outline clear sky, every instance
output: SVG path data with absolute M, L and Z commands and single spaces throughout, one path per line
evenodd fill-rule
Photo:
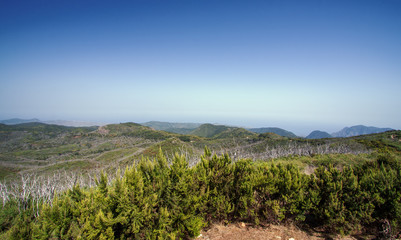
M 0 119 L 15 118 L 29 118 L 113 122 L 143 122 L 153 120 L 177 122 L 208 122 L 253 127 L 281 127 L 302 135 L 316 129 L 332 132 L 347 126 L 360 124 L 401 129 L 401 0 L 368 0 L 264 1 L 182 0 L 142 0 L 122 1 L 76 0 L 60 1 L 56 0 L 2 0 L 0 4 Z

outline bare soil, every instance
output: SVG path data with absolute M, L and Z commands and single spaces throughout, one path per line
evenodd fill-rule
M 312 232 L 306 232 L 300 229 L 293 225 L 286 226 L 282 225 L 270 225 L 265 227 L 261 227 L 251 226 L 244 223 L 237 223 L 235 224 L 224 225 L 222 224 L 213 224 L 209 229 L 202 231 L 200 236 L 195 239 L 199 240 L 252 240 L 315 240 L 320 240 L 324 239 L 337 240 L 349 240 L 370 239 L 374 238 L 371 236 L 360 236 L 356 237 L 350 236 L 336 236 L 328 235 L 324 233 Z

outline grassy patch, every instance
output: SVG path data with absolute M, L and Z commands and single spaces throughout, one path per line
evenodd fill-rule
M 97 163 L 98 162 L 109 163 L 121 159 L 130 155 L 134 153 L 139 149 L 135 148 L 128 148 L 126 149 L 120 149 L 107 152 L 102 154 L 96 158 Z
M 2 166 L 0 166 L 0 181 L 4 180 L 6 178 L 15 176 L 19 171 L 21 169 L 8 167 Z
M 354 166 L 362 164 L 371 161 L 377 157 L 377 153 L 373 153 L 369 154 L 360 154 L 356 155 L 352 154 L 318 154 L 311 156 L 288 156 L 270 160 L 266 161 L 271 163 L 280 164 L 292 164 L 298 167 L 302 170 L 309 166 L 316 167 L 323 166 L 327 167 L 330 165 L 341 168 L 344 166 Z
M 44 174 L 44 175 L 49 174 L 53 174 L 53 173 L 61 170 L 65 171 L 78 172 L 76 171 L 82 172 L 91 169 L 95 167 L 90 161 L 84 160 L 80 160 L 78 161 L 71 161 L 58 163 L 47 167 L 40 168 L 37 172 L 39 175 Z
M 176 138 L 171 138 L 169 139 L 164 141 L 157 144 L 155 144 L 149 147 L 143 152 L 143 156 L 146 157 L 156 157 L 160 150 L 161 149 L 164 154 L 168 156 L 170 156 L 176 153 L 184 154 L 184 153 L 189 155 L 191 156 L 197 152 L 194 147 Z
M 45 160 L 52 156 L 59 155 L 67 154 L 69 153 L 78 152 L 81 148 L 79 145 L 75 144 L 70 144 L 68 145 L 64 145 L 56 147 L 34 150 L 27 150 L 17 151 L 13 153 L 15 156 L 20 157 L 24 157 L 32 159 L 43 160 Z

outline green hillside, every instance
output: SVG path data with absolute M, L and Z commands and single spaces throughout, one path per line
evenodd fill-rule
M 274 133 L 278 135 L 286 137 L 294 138 L 298 137 L 293 133 L 292 132 L 279 128 L 273 127 L 269 127 L 267 128 L 253 128 L 249 129 L 249 131 L 261 134 L 262 133 Z
M 258 139 L 269 140 L 284 140 L 288 139 L 278 134 L 270 132 L 265 132 L 267 133 L 262 133 L 258 135 Z
M 35 122 L 31 122 L 27 123 L 23 123 L 19 124 L 11 125 L 0 124 L 0 131 L 4 133 L 8 132 L 8 133 L 16 131 L 23 131 L 31 133 L 37 133 L 43 135 L 55 136 L 56 134 L 67 133 L 83 133 L 92 131 L 98 128 L 96 127 L 70 127 L 58 125 L 47 124 Z
M 223 125 L 204 124 L 203 124 L 197 128 L 189 133 L 191 135 L 195 135 L 201 137 L 211 138 L 231 128 Z
M 237 138 L 244 138 L 255 137 L 258 135 L 254 133 L 249 131 L 242 128 L 227 128 L 227 129 L 213 136 L 214 139 L 218 139 Z
M 149 127 L 143 126 L 139 124 L 128 122 L 130 123 L 113 124 L 102 127 L 99 129 L 103 129 L 107 136 L 121 136 L 138 137 L 147 139 L 162 140 L 163 140 L 170 136 L 171 135 L 163 131 L 158 131 L 153 129 Z
M 165 129 L 164 131 L 172 133 L 183 134 L 189 134 L 195 129 L 189 128 L 167 128 L 169 129 Z
M 149 121 L 151 122 L 141 123 L 141 125 L 150 127 L 156 130 L 161 130 L 166 131 L 169 129 L 192 129 L 192 130 L 200 126 L 202 124 L 194 123 L 173 123 L 167 122 L 153 121 Z
M 178 138 L 173 137 L 158 143 L 150 146 L 146 149 L 142 153 L 144 157 L 152 157 L 150 158 L 156 157 L 162 150 L 162 153 L 168 156 L 174 156 L 175 153 L 177 153 L 185 155 L 189 158 L 193 157 L 194 156 L 198 156 L 202 153 L 201 149 L 198 149 L 189 143 L 184 142 L 182 141 Z
M 96 171 L 96 169 L 103 168 L 117 167 L 121 164 L 126 164 L 130 158 L 139 158 L 141 153 L 148 147 L 154 144 L 174 136 L 168 132 L 156 131 L 148 127 L 133 123 L 114 124 L 100 127 L 69 127 L 39 123 L 25 123 L 27 124 L 9 125 L 0 124 L 0 179 L 6 179 L 11 180 L 18 177 L 19 173 L 46 175 L 51 175 L 56 170 L 74 171 L 76 173 L 82 173 Z
M 312 132 L 305 138 L 310 139 L 315 139 L 328 138 L 332 138 L 332 137 L 329 133 L 317 130 L 316 130 Z
M 28 123 L 15 125 L 6 125 L 0 124 L 0 179 L 12 179 L 17 178 L 19 173 L 34 173 L 42 175 L 50 175 L 55 170 L 69 170 L 77 172 L 90 172 L 102 168 L 110 169 L 126 165 L 142 156 L 155 157 L 160 147 L 167 154 L 172 155 L 174 151 L 185 152 L 191 155 L 190 161 L 197 161 L 193 156 L 200 153 L 206 145 L 215 153 L 228 153 L 234 155 L 238 158 L 250 158 L 256 160 L 269 160 L 292 155 L 299 156 L 312 156 L 318 154 L 359 154 L 386 148 L 393 151 L 401 151 L 399 131 L 395 131 L 349 138 L 336 138 L 309 140 L 298 138 L 288 138 L 272 133 L 256 134 L 241 128 L 230 127 L 218 125 L 205 124 L 190 133 L 194 135 L 186 135 L 155 130 L 151 128 L 134 123 L 113 124 L 100 127 L 69 127 L 39 123 Z

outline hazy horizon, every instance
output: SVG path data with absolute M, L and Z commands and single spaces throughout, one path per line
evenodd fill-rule
M 347 126 L 360 125 L 401 129 L 401 13 L 401 1 L 392 0 L 384 1 L 243 1 L 181 0 L 161 1 L 155 0 L 113 1 L 61 1 L 40 0 L 36 1 L 0 1 L 0 119 L 19 118 L 38 118 L 42 120 L 68 120 L 115 123 L 152 121 L 213 123 L 249 127 L 279 127 L 303 136 L 314 130 L 333 132 Z
M 222 125 L 235 127 L 248 128 L 259 128 L 274 127 L 281 128 L 288 131 L 292 132 L 300 137 L 305 137 L 313 131 L 318 130 L 327 132 L 330 134 L 340 131 L 344 128 L 359 125 L 363 125 L 367 127 L 393 128 L 389 126 L 373 126 L 361 124 L 348 125 L 342 126 L 327 126 L 319 124 L 317 125 L 309 124 L 305 123 L 304 125 L 300 124 L 296 125 L 288 124 L 283 126 L 282 124 L 278 123 L 277 125 L 259 124 L 251 124 L 245 125 L 238 121 L 235 125 L 235 121 L 229 122 L 218 122 L 206 121 L 202 122 L 190 121 L 180 121 L 158 120 L 149 120 L 137 121 L 133 120 L 113 121 L 106 122 L 102 121 L 97 121 L 69 119 L 51 119 L 29 118 L 24 119 L 22 118 L 9 118 L 7 119 L 0 119 L 1 120 L 9 120 L 14 119 L 31 120 L 35 119 L 43 122 L 53 124 L 61 124 L 57 122 L 63 122 L 80 124 L 78 126 L 82 126 L 82 124 L 86 123 L 85 126 L 90 126 L 86 124 L 94 124 L 98 126 L 101 126 L 109 124 L 117 124 L 131 122 L 142 124 L 155 121 L 157 122 L 180 123 L 212 124 L 217 125 Z M 396 130 L 400 130 L 401 129 L 392 128 Z M 78 125 L 67 125 L 70 126 L 76 126 Z

